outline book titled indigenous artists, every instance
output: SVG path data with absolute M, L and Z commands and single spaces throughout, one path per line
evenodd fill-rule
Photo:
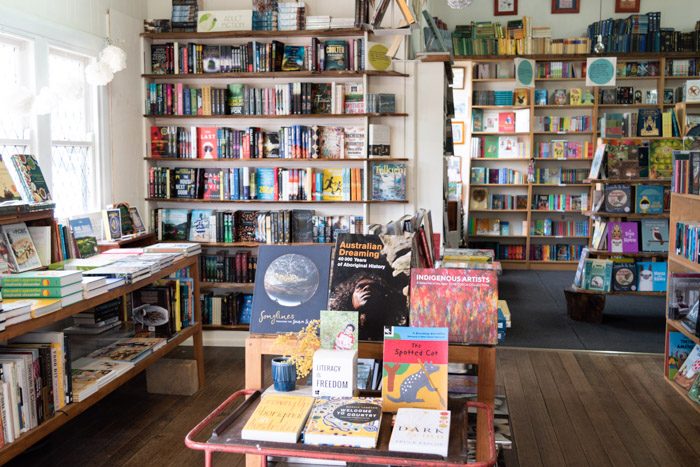
M 384 358 L 382 388 L 383 412 L 396 412 L 399 408 L 408 407 L 443 410 L 447 408 L 448 328 L 425 328 L 395 326 L 385 332 L 383 354 Z
M 411 276 L 410 324 L 416 327 L 449 327 L 449 342 L 493 345 L 497 344 L 497 305 L 498 297 L 496 271 L 486 270 L 445 269 L 412 269 Z
M 295 396 L 271 394 L 263 398 L 241 431 L 241 439 L 251 440 L 296 443 L 312 406 L 314 399 L 306 396 Z
M 269 334 L 299 331 L 307 325 L 309 321 L 319 319 L 321 309 L 325 309 L 328 298 L 328 287 L 331 246 L 287 246 L 265 245 L 259 248 L 251 324 L 251 332 Z
M 371 448 L 376 447 L 381 422 L 382 410 L 382 400 L 378 398 L 367 398 L 353 397 L 351 398 L 319 398 L 315 400 L 304 431 L 303 444 L 316 445 Z
M 359 312 L 359 339 L 364 340 L 382 340 L 385 326 L 408 325 L 408 294 L 414 235 L 407 233 L 403 235 L 378 235 L 340 234 L 336 242 L 328 309 Z

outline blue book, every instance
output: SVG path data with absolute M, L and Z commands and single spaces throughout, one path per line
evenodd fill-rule
M 275 168 L 257 168 L 256 173 L 256 195 L 258 200 L 275 200 L 274 184 L 275 180 Z
M 667 272 L 667 262 L 637 262 L 638 278 L 638 291 L 643 292 L 666 292 Z
M 642 251 L 649 252 L 663 252 L 668 251 L 669 245 L 669 221 L 666 219 L 644 219 L 641 221 L 642 241 Z
M 636 193 L 635 212 L 642 214 L 659 214 L 663 213 L 664 201 L 664 189 L 662 185 L 637 185 L 635 189 Z
M 670 380 L 673 380 L 678 370 L 690 354 L 692 351 L 695 345 L 693 341 L 680 332 L 674 331 L 670 331 L 668 338 L 668 359 L 667 363 L 668 367 L 668 375 Z
M 351 186 L 350 173 L 350 169 L 346 168 L 344 169 L 343 170 L 343 200 L 351 200 L 350 191 Z
M 189 237 L 189 241 L 196 242 L 209 242 L 214 238 L 211 221 L 212 210 L 193 210 L 191 214 Z

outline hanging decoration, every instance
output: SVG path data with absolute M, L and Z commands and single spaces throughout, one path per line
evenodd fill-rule
M 127 65 L 127 56 L 124 50 L 110 43 L 100 54 L 100 62 L 106 63 L 114 74 L 125 69 Z
M 447 0 L 447 3 L 450 8 L 455 9 L 461 9 L 465 8 L 469 6 L 473 3 L 473 0 Z
M 111 82 L 114 78 L 114 74 L 125 69 L 127 61 L 127 54 L 123 49 L 115 45 L 108 39 L 108 44 L 100 53 L 97 61 L 88 65 L 85 69 L 85 74 L 86 82 L 91 85 L 103 86 Z

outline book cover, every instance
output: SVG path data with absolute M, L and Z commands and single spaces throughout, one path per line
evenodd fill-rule
M 91 220 L 89 217 L 80 217 L 78 218 L 69 219 L 69 224 L 75 240 L 80 258 L 88 258 L 98 253 L 97 240 L 93 228 Z
M 313 222 L 314 210 L 309 210 L 295 209 L 291 211 L 291 225 L 292 223 L 291 236 L 292 242 L 297 243 L 309 243 L 313 242 Z
M 661 110 L 657 109 L 646 109 L 642 108 L 638 110 L 638 120 L 637 127 L 638 135 L 644 137 L 656 137 L 661 136 Z
M 260 200 L 275 200 L 275 185 L 276 169 L 267 167 L 258 167 L 255 172 L 256 180 L 256 198 Z
M 369 124 L 369 133 L 368 150 L 369 156 L 381 156 L 388 157 L 391 153 L 391 128 L 389 125 L 379 124 Z
M 151 44 L 151 74 L 166 74 L 168 71 L 168 44 Z
M 12 269 L 17 272 L 23 272 L 39 268 L 42 266 L 39 256 L 28 229 L 24 222 L 3 225 L 1 233 L 5 241 L 8 248 L 9 258 L 12 263 Z
M 382 386 L 383 412 L 395 412 L 400 408 L 408 407 L 445 410 L 447 405 L 448 328 L 426 328 L 393 326 L 385 331 L 382 368 L 383 374 Z
M 641 224 L 642 251 L 649 252 L 663 252 L 668 251 L 669 245 L 669 221 L 664 219 L 642 219 Z
M 197 169 L 189 168 L 174 168 L 172 174 L 173 179 L 174 197 L 177 198 L 192 199 L 196 198 L 197 194 L 196 190 L 197 186 Z
M 0 202 L 15 201 L 21 201 L 22 197 L 19 192 L 15 183 L 2 157 L 0 155 Z
M 672 166 L 673 156 L 673 151 L 683 149 L 681 140 L 664 139 L 650 141 L 649 162 L 649 179 L 658 179 L 671 178 L 673 170 Z
M 344 193 L 345 189 L 344 184 L 344 174 L 347 169 L 341 168 L 324 168 L 322 171 L 322 200 L 327 201 L 342 201 L 344 198 Z
M 241 439 L 251 440 L 296 443 L 314 402 L 313 398 L 306 396 L 293 396 L 278 394 L 270 394 L 263 397 L 241 431 Z
M 682 332 L 674 331 L 670 331 L 668 337 L 668 359 L 667 363 L 668 367 L 668 376 L 670 380 L 673 380 L 679 369 L 691 353 L 695 345 L 693 341 L 687 337 Z
M 408 324 L 409 313 L 408 304 L 408 291 L 410 283 L 410 271 L 414 241 L 414 234 L 405 233 L 404 235 L 377 235 L 343 234 L 338 236 L 334 255 L 332 279 L 327 309 L 359 312 L 359 339 L 364 340 L 382 340 L 385 326 L 404 326 Z
M 302 71 L 304 67 L 304 46 L 285 45 L 284 50 L 282 62 L 282 71 Z
M 664 210 L 664 187 L 661 185 L 637 185 L 635 188 L 635 198 L 636 212 L 642 214 L 661 214 Z
M 161 239 L 165 241 L 188 241 L 189 225 L 189 211 L 186 209 L 162 209 L 160 212 L 161 234 Z
M 347 42 L 344 40 L 328 40 L 323 43 L 325 58 L 325 70 L 346 70 L 349 68 L 347 62 Z
M 489 270 L 449 269 L 445 268 L 431 269 L 411 269 L 410 309 L 410 324 L 416 327 L 449 327 L 449 342 L 473 344 L 495 345 L 497 341 L 497 304 L 498 296 L 496 271 Z
M 152 353 L 153 349 L 165 343 L 165 339 L 161 338 L 122 338 L 110 345 L 97 350 L 88 355 L 89 358 L 128 363 L 136 363 Z
M 202 65 L 204 73 L 215 73 L 220 71 L 221 50 L 219 45 L 215 45 L 205 44 L 202 48 Z
M 580 88 L 571 88 L 569 91 L 569 104 L 572 105 L 582 105 L 582 89 Z
M 11 159 L 15 169 L 15 174 L 19 179 L 18 183 L 24 191 L 26 196 L 25 201 L 32 203 L 38 203 L 52 201 L 48 186 L 38 163 L 33 155 L 12 155 Z
M 483 109 L 472 109 L 472 132 L 484 132 L 484 114 Z
M 121 217 L 119 209 L 107 209 L 103 211 L 104 228 L 105 236 L 107 240 L 115 240 L 121 238 L 122 234 Z
M 596 259 L 588 259 L 585 264 L 584 271 L 584 277 L 583 288 L 588 290 L 610 292 L 613 261 L 608 260 Z
M 146 228 L 143 222 L 139 212 L 135 206 L 131 206 L 129 209 L 129 214 L 131 218 L 135 233 L 142 233 L 146 231 Z
M 344 129 L 341 127 L 324 126 L 319 127 L 320 133 L 320 157 L 330 159 L 339 159 L 344 158 L 345 136 Z
M 332 105 L 333 101 L 332 83 L 312 83 L 312 113 L 317 114 L 329 114 L 333 113 L 333 109 Z
M 637 291 L 637 268 L 634 259 L 615 259 L 613 263 L 612 272 L 612 291 Z
M 354 311 L 328 310 L 320 310 L 320 337 L 322 349 L 339 350 L 357 350 L 359 337 L 358 312 Z
M 362 398 L 358 397 L 346 398 L 319 398 L 314 400 L 313 406 L 304 430 L 303 444 L 368 448 L 376 447 L 382 416 L 382 400 L 378 398 Z
M 259 249 L 253 299 L 253 305 L 250 330 L 254 333 L 271 334 L 286 332 L 296 332 L 305 327 L 310 320 L 320 319 L 320 310 L 326 308 L 328 297 L 328 287 L 331 247 L 325 245 L 303 246 L 287 246 L 261 245 Z
M 494 158 L 494 159 L 499 157 L 499 136 L 485 136 L 482 141 L 483 141 L 483 157 L 486 158 Z
M 448 453 L 451 414 L 449 410 L 438 410 L 407 408 L 400 408 L 397 413 L 391 435 L 389 446 L 389 451 L 408 452 L 415 453 L 434 454 L 446 457 Z
M 686 390 L 689 390 L 697 378 L 700 371 L 700 345 L 695 345 L 693 349 L 680 367 L 673 380 L 676 383 Z
M 201 171 L 202 177 L 202 199 L 209 200 L 217 200 L 222 199 L 222 174 L 220 169 L 212 169 L 206 168 Z
M 372 195 L 371 200 L 377 200 L 387 201 L 396 200 L 403 200 L 407 199 L 407 164 L 403 162 L 381 162 L 372 164 L 372 176 L 371 181 Z
M 218 159 L 217 146 L 217 133 L 218 129 L 215 127 L 197 127 L 197 157 L 203 159 Z
M 498 117 L 498 131 L 502 133 L 510 133 L 515 132 L 515 112 L 499 112 Z
M 318 349 L 313 353 L 312 370 L 312 393 L 314 397 L 351 397 L 356 396 L 357 350 L 346 350 Z
M 279 158 L 280 156 L 279 147 L 280 149 L 280 138 L 278 132 L 273 132 L 267 131 L 264 136 L 263 151 L 263 158 Z
M 174 327 L 171 322 L 171 312 L 174 302 L 170 287 L 164 286 L 147 286 L 132 292 L 132 307 L 131 314 L 135 327 L 136 335 L 140 337 L 159 337 L 170 338 L 174 333 Z
M 169 127 L 151 126 L 150 137 L 151 157 L 157 158 L 162 157 L 173 157 L 169 148 Z
M 191 216 L 189 234 L 189 241 L 198 242 L 209 242 L 216 238 L 214 234 L 211 219 L 213 212 L 212 210 L 193 210 Z
M 129 211 L 129 204 L 125 202 L 118 202 L 120 203 L 115 203 L 110 207 L 119 210 L 120 221 L 121 227 L 121 232 L 122 236 L 131 235 L 134 233 L 134 229 Z
M 77 282 L 81 282 L 82 274 L 80 271 L 69 270 L 65 271 L 61 270 L 46 270 L 42 271 L 35 271 L 9 275 L 2 277 L 2 287 L 61 287 L 72 284 Z
M 641 292 L 666 292 L 667 274 L 667 262 L 637 262 L 637 275 L 638 277 L 637 290 Z
M 609 222 L 607 227 L 608 237 L 608 251 L 616 253 L 635 253 L 639 251 L 638 232 L 638 222 Z
M 240 83 L 233 83 L 228 85 L 228 105 L 230 114 L 235 115 L 240 115 L 244 114 L 245 108 L 245 85 Z
M 605 211 L 611 213 L 631 213 L 631 189 L 630 185 L 622 184 L 612 184 L 610 185 L 606 185 L 604 194 L 605 200 Z

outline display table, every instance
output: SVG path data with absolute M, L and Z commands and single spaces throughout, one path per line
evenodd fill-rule
M 465 402 L 452 398 L 447 405 L 452 412 L 450 428 L 450 444 L 447 458 L 434 455 L 395 452 L 387 450 L 392 430 L 392 414 L 383 414 L 377 445 L 376 449 L 320 446 L 313 446 L 300 443 L 284 443 L 243 440 L 240 432 L 260 401 L 258 390 L 242 390 L 233 394 L 186 435 L 185 444 L 192 449 L 205 451 L 205 467 L 212 466 L 212 452 L 222 452 L 244 454 L 255 454 L 262 457 L 260 465 L 267 466 L 267 456 L 290 457 L 298 457 L 382 465 L 395 465 L 428 467 L 455 466 L 485 467 L 494 465 L 496 461 L 496 454 L 493 423 L 493 410 L 490 405 L 478 402 Z M 486 436 L 489 449 L 485 460 L 474 463 L 467 463 L 467 406 L 477 408 L 477 423 L 483 419 L 489 423 Z M 217 427 L 214 434 L 205 442 L 195 441 L 196 437 L 219 416 L 240 401 L 238 408 Z M 244 402 L 244 397 L 254 395 Z

